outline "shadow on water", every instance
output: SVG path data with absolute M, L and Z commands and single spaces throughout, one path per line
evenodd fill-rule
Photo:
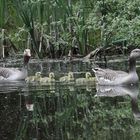
M 139 105 L 139 87 L 131 86 L 133 87 L 101 87 L 94 85 L 78 85 L 78 86 L 74 83 L 67 84 L 61 83 L 57 81 L 55 84 L 43 85 L 37 83 L 27 84 L 23 81 L 17 82 L 4 83 L 0 83 L 0 128 L 0 139 L 5 140 L 73 140 L 129 140 L 127 139 L 135 140 L 140 138 Z M 69 71 L 74 71 L 75 77 L 83 76 L 85 71 L 90 71 L 91 67 L 90 63 L 76 62 L 72 62 L 76 67 L 72 66 L 68 63 L 53 63 L 54 65 L 43 62 L 41 64 L 43 74 L 47 75 L 49 71 L 53 71 L 57 74 L 56 78 L 58 78 L 65 73 Z M 34 63 L 35 64 L 31 63 L 29 73 L 31 74 L 35 72 L 38 68 L 38 64 Z

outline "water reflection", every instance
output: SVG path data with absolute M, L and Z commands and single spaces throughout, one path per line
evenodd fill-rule
M 104 138 L 105 136 L 107 140 L 110 138 L 111 139 L 117 135 L 118 139 L 125 137 L 129 138 L 128 135 L 124 136 L 125 127 L 130 127 L 129 124 L 130 123 L 132 128 L 134 125 L 129 113 L 129 106 L 126 110 L 126 108 L 130 102 L 128 103 L 121 99 L 124 103 L 121 108 L 109 99 L 105 100 L 101 100 L 95 96 L 104 97 L 121 97 L 126 95 L 130 95 L 133 114 L 136 119 L 139 119 L 138 98 L 139 88 L 134 86 L 130 87 L 112 87 L 98 86 L 96 91 L 95 86 L 86 85 L 78 86 L 74 84 L 75 83 L 66 85 L 56 82 L 53 86 L 49 85 L 29 84 L 24 85 L 20 86 L 18 94 L 15 93 L 14 98 L 11 98 L 11 103 L 16 102 L 16 105 L 12 111 L 16 119 L 14 120 L 13 115 L 9 116 L 9 118 L 0 118 L 5 119 L 4 123 L 9 125 L 9 120 L 15 121 L 14 128 L 17 128 L 12 133 L 17 135 L 14 135 L 14 139 L 35 139 L 39 140 L 44 139 L 59 139 L 63 140 L 68 139 L 76 139 L 78 140 L 85 139 L 89 140 L 91 138 L 95 139 L 98 137 L 99 140 Z M 7 106 L 6 102 L 1 105 Z M 9 112 L 10 105 L 9 109 L 4 111 Z
M 131 86 L 103 86 L 97 85 L 96 88 L 97 91 L 95 97 L 99 96 L 100 97 L 111 97 L 122 96 L 129 95 L 131 99 L 131 106 L 133 114 L 135 118 L 135 119 L 140 120 L 140 112 L 138 106 L 138 100 L 139 90 L 139 86 L 133 86 L 135 85 Z
M 22 102 L 20 121 L 17 132 L 16 139 L 36 138 L 37 139 L 63 139 L 61 140 L 70 139 L 78 139 L 83 137 L 80 128 L 82 124 L 82 118 L 86 119 L 87 117 L 86 113 L 89 109 L 87 108 L 88 102 L 88 98 L 86 94 L 86 84 L 84 87 L 84 85 L 77 87 L 73 84 L 64 85 L 61 83 L 57 82 L 53 88 L 49 85 L 28 85 L 21 93 L 22 101 L 24 101 L 24 108 Z M 90 93 L 94 91 L 95 91 L 95 87 L 90 87 Z M 76 137 L 76 133 L 73 131 L 79 131 L 79 133 Z M 84 126 L 84 121 L 83 124 Z M 75 127 L 80 127 L 78 128 Z
M 20 81 L 8 83 L 0 83 L 0 104 L 1 102 L 0 109 L 0 138 L 4 140 L 4 139 L 29 140 L 27 139 L 45 140 L 43 139 L 52 140 L 96 140 L 96 139 L 100 140 L 104 139 L 106 140 L 113 139 L 117 140 L 124 139 L 122 140 L 133 139 L 139 139 L 140 134 L 139 123 L 135 122 L 130 110 L 130 98 L 132 98 L 131 105 L 132 103 L 132 110 L 135 118 L 139 119 L 138 100 L 138 89 L 132 88 L 128 88 L 108 89 L 102 88 L 96 92 L 95 84 L 76 85 L 75 83 L 65 84 L 61 83 L 56 80 L 57 82 L 51 85 L 43 84 L 36 83 L 28 84 L 23 81 Z M 49 72 L 54 72 L 56 75 L 56 79 L 58 79 L 62 76 L 70 71 L 74 72 L 76 78 L 84 77 L 85 72 L 90 71 L 91 67 L 90 63 L 80 61 L 76 61 L 63 63 L 63 61 L 58 62 L 50 61 L 41 61 L 37 64 L 36 60 L 32 60 L 30 64 L 29 71 L 29 75 L 33 75 L 37 71 L 41 71 L 43 74 L 43 76 L 47 76 Z M 115 66 L 113 62 L 111 67 L 117 67 L 118 69 L 124 65 L 122 64 L 119 68 L 118 65 L 120 62 Z M 104 96 L 104 98 L 98 98 L 94 95 L 97 94 L 96 96 Z M 113 98 L 108 98 L 108 96 L 113 96 Z M 115 95 L 112 94 L 114 90 Z M 130 97 L 124 95 L 130 95 Z M 12 63 L 9 65 L 13 65 Z M 17 65 L 15 62 L 15 66 Z M 41 66 L 39 65 L 41 62 Z
M 0 93 L 8 93 L 16 91 L 21 91 L 25 86 L 26 88 L 26 84 L 25 81 L 0 81 Z

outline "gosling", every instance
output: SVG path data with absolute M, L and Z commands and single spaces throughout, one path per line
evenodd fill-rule
M 86 72 L 85 74 L 85 78 L 80 78 L 76 79 L 76 84 L 80 84 L 78 85 L 83 84 L 94 83 L 95 81 L 95 77 L 92 77 L 91 73 L 90 72 Z
M 51 72 L 50 74 L 49 72 L 49 77 L 44 77 L 40 79 L 40 83 L 48 83 L 55 82 L 55 76 L 53 72 Z
M 25 79 L 26 83 L 39 82 L 41 78 L 41 72 L 37 72 L 36 71 L 35 76 L 30 76 Z
M 69 72 L 67 76 L 64 76 L 59 79 L 60 82 L 67 82 L 65 83 L 71 82 L 75 80 L 74 77 L 74 76 L 73 72 Z

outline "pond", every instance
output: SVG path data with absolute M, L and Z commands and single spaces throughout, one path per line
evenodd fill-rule
M 36 83 L 27 84 L 23 81 L 18 81 L 7 83 L 0 83 L 0 139 L 3 140 L 126 140 L 130 139 L 133 140 L 140 139 L 140 132 L 139 91 L 139 86 L 121 87 L 106 87 L 98 86 L 94 83 L 90 85 L 87 84 L 83 85 L 77 85 L 74 83 L 67 84 L 65 83 L 61 83 L 57 80 L 55 84 L 49 85 L 43 85 Z M 54 72 L 57 79 L 70 71 L 73 71 L 76 78 L 84 76 L 85 72 L 89 71 L 93 74 L 91 70 L 93 64 L 93 60 L 88 62 L 80 60 L 71 61 L 39 60 L 31 59 L 28 70 L 29 71 L 29 75 L 33 75 L 36 71 L 41 71 L 43 76 L 48 76 L 48 73 Z M 108 67 L 114 69 L 128 70 L 127 59 L 122 56 L 115 56 L 113 57 L 108 57 L 107 60 L 108 63 L 106 64 L 102 61 L 96 61 L 95 63 L 101 67 Z M 1 62 L 1 66 L 15 66 L 13 67 L 21 66 L 20 60 L 6 60 L 3 62 Z M 137 64 L 137 69 L 140 73 L 139 61 Z

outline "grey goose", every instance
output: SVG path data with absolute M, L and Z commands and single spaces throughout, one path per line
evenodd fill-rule
M 100 85 L 127 85 L 131 84 L 129 85 L 137 84 L 139 80 L 136 70 L 136 59 L 139 58 L 140 58 L 140 49 L 135 49 L 131 51 L 129 59 L 129 71 L 128 73 L 123 71 L 118 71 L 109 69 L 95 68 L 91 69 L 94 71 L 97 82 Z
M 27 76 L 27 65 L 31 56 L 30 49 L 25 49 L 24 52 L 24 60 L 23 67 L 21 69 L 15 68 L 10 68 L 0 67 L 0 80 L 13 81 L 20 80 L 24 80 Z

